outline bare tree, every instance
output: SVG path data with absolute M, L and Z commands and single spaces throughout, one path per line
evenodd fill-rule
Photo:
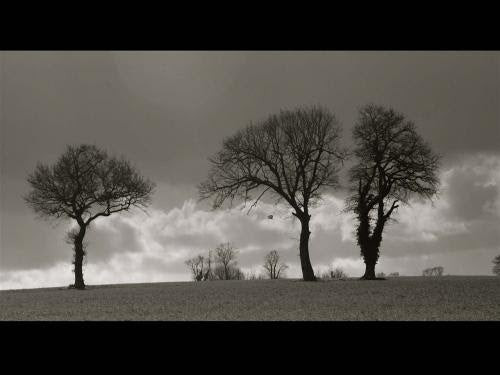
M 253 200 L 252 193 L 256 196 L 249 210 L 256 205 L 267 191 L 278 201 L 285 200 L 293 210 L 292 214 L 299 219 L 301 225 L 300 246 L 300 258 L 304 281 L 316 281 L 309 255 L 310 219 L 309 208 L 319 200 L 324 189 L 337 187 L 339 166 L 347 154 L 338 146 L 341 128 L 334 115 L 327 110 L 319 107 L 311 107 L 282 111 L 277 115 L 270 115 L 263 123 L 251 124 L 234 135 L 224 140 L 222 148 L 215 156 L 209 159 L 212 165 L 207 180 L 199 185 L 200 199 L 214 198 L 213 208 L 221 207 L 226 200 L 232 204 L 234 199 L 240 199 L 246 202 Z
M 500 276 L 500 255 L 499 255 L 495 257 L 493 261 L 494 265 L 493 269 L 493 273 L 499 276 Z
M 262 277 L 261 273 L 258 273 L 253 269 L 252 269 L 245 275 L 245 279 L 248 280 L 259 280 L 263 279 L 263 275 Z
M 282 277 L 284 272 L 289 266 L 281 262 L 280 263 L 280 258 L 279 254 L 276 250 L 272 250 L 266 255 L 264 259 L 264 263 L 263 267 L 270 279 L 279 279 L 281 275 Z
M 207 258 L 200 254 L 196 256 L 185 261 L 185 263 L 189 268 L 191 272 L 194 281 L 211 281 L 217 278 L 212 267 L 212 250 L 209 250 Z
M 185 263 L 190 269 L 192 274 L 193 279 L 196 281 L 202 281 L 204 278 L 206 270 L 204 268 L 206 260 L 205 259 L 201 254 L 197 256 L 187 260 Z
M 209 256 L 205 259 L 206 265 L 205 270 L 203 276 L 203 281 L 211 281 L 215 279 L 212 268 L 212 250 L 209 250 L 208 255 Z
M 69 146 L 54 165 L 50 166 L 39 163 L 33 173 L 29 175 L 28 181 L 32 189 L 24 199 L 41 217 L 58 219 L 67 218 L 75 220 L 79 227 L 67 235 L 74 246 L 74 266 L 75 280 L 74 287 L 78 289 L 85 289 L 82 266 L 85 253 L 83 242 L 84 237 L 92 221 L 101 216 L 107 216 L 122 211 L 126 211 L 135 206 L 143 209 L 149 204 L 154 187 L 152 182 L 142 177 L 126 160 L 108 156 L 106 152 L 92 145 Z
M 361 279 L 376 279 L 375 266 L 378 260 L 384 227 L 401 203 L 407 204 L 411 196 L 415 195 L 430 199 L 437 191 L 439 181 L 437 174 L 440 159 L 417 132 L 414 124 L 406 120 L 404 115 L 381 106 L 369 105 L 360 110 L 359 119 L 353 130 L 353 135 L 356 145 L 354 152 L 357 162 L 350 171 L 351 194 L 348 198 L 346 209 L 354 212 L 357 217 L 357 241 L 366 266 L 365 274 Z
M 227 280 L 231 280 L 235 274 L 236 260 L 237 252 L 233 246 L 228 242 L 219 245 L 215 250 L 215 260 L 218 265 L 218 269 L 217 266 L 215 272 L 219 279 Z

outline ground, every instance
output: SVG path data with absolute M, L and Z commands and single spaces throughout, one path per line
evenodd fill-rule
M 191 282 L 180 282 L 89 286 L 85 291 L 70 290 L 66 288 L 52 288 L 0 291 L 0 320 L 500 320 L 500 277 L 476 276 L 446 276 L 442 277 L 396 277 L 381 281 L 360 281 L 356 280 L 307 282 L 287 279 L 281 280 Z

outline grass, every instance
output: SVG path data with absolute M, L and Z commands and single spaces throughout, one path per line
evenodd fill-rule
M 218 281 L 197 283 L 183 282 L 89 286 L 85 291 L 70 290 L 65 288 L 52 288 L 0 291 L 0 320 L 406 320 L 500 320 L 500 277 L 476 276 L 447 276 L 443 277 L 402 277 L 390 278 L 385 281 L 360 281 L 352 279 L 344 281 L 322 281 L 314 283 L 295 280 Z

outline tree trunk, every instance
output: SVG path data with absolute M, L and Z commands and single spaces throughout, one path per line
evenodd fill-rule
M 310 235 L 309 224 L 310 216 L 301 220 L 301 224 L 300 245 L 299 244 L 301 265 L 303 276 L 303 281 L 317 281 L 310 261 L 308 244 Z
M 363 276 L 360 278 L 363 280 L 374 280 L 376 279 L 375 270 L 376 261 L 372 258 L 365 258 L 365 272 Z
M 360 227 L 358 231 L 358 243 L 361 248 L 361 253 L 363 257 L 365 265 L 365 272 L 361 279 L 362 280 L 376 280 L 375 267 L 379 258 L 379 250 L 382 239 L 382 234 L 384 227 L 385 221 L 383 217 L 383 211 L 379 212 L 379 217 L 371 235 L 369 235 L 369 222 L 367 214 L 363 216 Z
M 375 280 L 380 279 L 376 277 L 375 268 L 379 258 L 379 247 L 373 244 L 373 237 L 372 242 L 366 247 L 362 253 L 364 259 L 365 267 L 365 272 L 361 279 L 362 280 Z M 379 243 L 380 245 L 380 241 L 376 241 Z
M 85 226 L 79 228 L 80 229 L 79 233 L 75 236 L 74 243 L 75 258 L 74 259 L 74 267 L 75 281 L 74 285 L 75 289 L 83 290 L 85 289 L 85 285 L 83 277 L 83 261 L 85 253 L 83 247 L 83 239 L 85 235 L 86 230 Z

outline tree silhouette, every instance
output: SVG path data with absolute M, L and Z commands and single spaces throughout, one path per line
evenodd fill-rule
M 237 255 L 237 251 L 229 242 L 220 244 L 215 250 L 215 261 L 218 265 L 218 268 L 214 271 L 219 279 L 226 280 L 230 280 L 236 277 L 239 270 L 236 269 L 237 262 L 235 260 Z
M 27 178 L 32 190 L 24 198 L 27 204 L 32 207 L 34 211 L 42 217 L 59 219 L 68 218 L 75 220 L 78 225 L 78 229 L 70 231 L 67 238 L 74 244 L 74 267 L 75 279 L 74 288 L 79 289 L 85 289 L 82 266 L 85 253 L 83 243 L 84 237 L 92 221 L 101 216 L 108 216 L 121 211 L 128 211 L 132 206 L 144 208 L 149 204 L 154 187 L 154 183 L 140 176 L 137 172 L 126 160 L 108 156 L 106 152 L 92 145 L 83 144 L 78 146 L 69 146 L 54 165 L 50 166 L 39 163 L 32 174 Z
M 194 257 L 185 261 L 185 263 L 190 269 L 194 280 L 198 282 L 204 280 L 205 272 L 206 272 L 205 267 L 206 260 L 205 259 L 202 255 L 198 255 Z
M 301 225 L 300 246 L 300 256 L 303 278 L 306 282 L 316 280 L 310 260 L 308 246 L 310 234 L 309 225 L 310 219 L 309 208 L 319 200 L 323 189 L 337 187 L 339 164 L 345 157 L 345 153 L 338 145 L 341 128 L 334 115 L 327 110 L 320 107 L 311 107 L 282 111 L 278 114 L 269 116 L 266 120 L 257 124 L 251 124 L 234 135 L 224 140 L 222 148 L 210 161 L 212 166 L 206 181 L 199 185 L 200 199 L 214 198 L 213 207 L 218 208 L 226 201 L 232 203 L 234 199 L 240 199 L 246 202 L 253 199 L 251 193 L 257 196 L 250 208 L 254 207 L 267 191 L 278 201 L 285 200 L 293 210 L 292 214 L 299 219 Z
M 278 279 L 282 276 L 284 271 L 289 267 L 280 261 L 280 255 L 276 250 L 272 250 L 267 254 L 264 259 L 264 263 L 263 267 L 270 279 Z
M 493 269 L 493 273 L 500 276 L 500 255 L 499 255 L 495 257 L 493 261 L 494 265 Z
M 357 161 L 350 171 L 350 195 L 347 199 L 346 209 L 353 211 L 356 215 L 358 223 L 356 235 L 366 267 L 365 273 L 362 279 L 376 279 L 375 270 L 384 228 L 393 213 L 402 203 L 407 204 L 410 197 L 415 195 L 430 199 L 437 191 L 439 181 L 437 175 L 439 164 L 439 158 L 417 132 L 414 124 L 406 120 L 404 115 L 381 106 L 369 105 L 360 109 L 359 118 L 353 130 L 353 136 L 355 143 L 354 155 Z

